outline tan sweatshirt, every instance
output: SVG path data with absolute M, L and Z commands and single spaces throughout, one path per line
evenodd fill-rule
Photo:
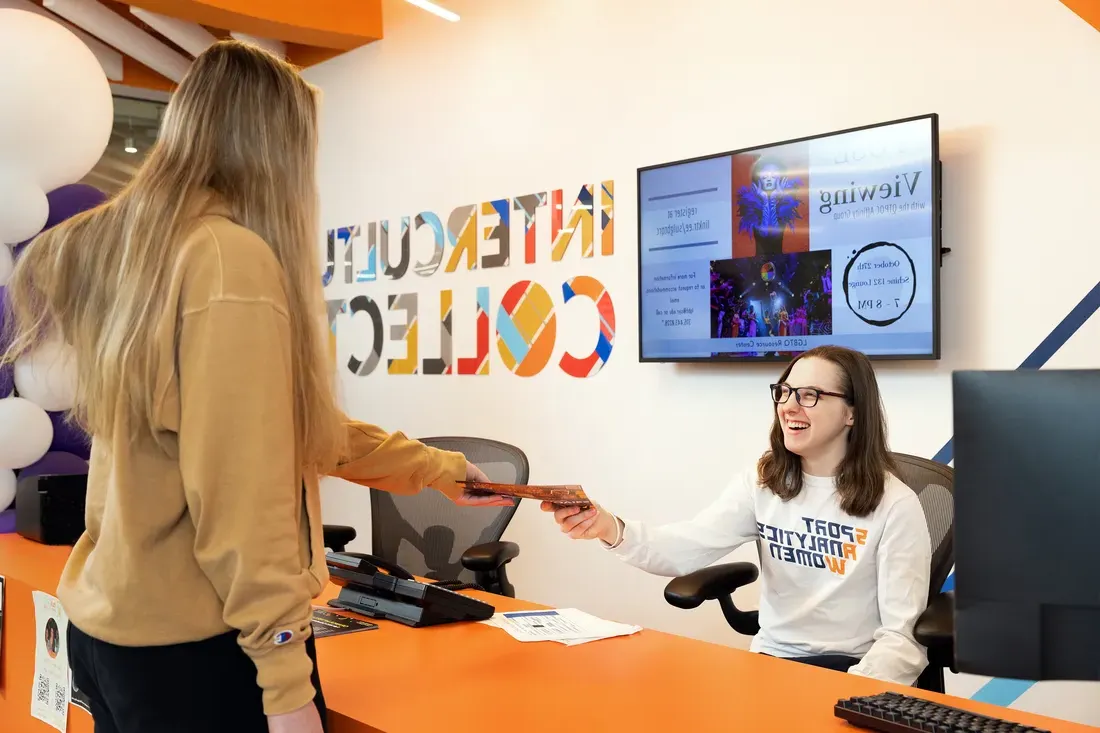
M 239 629 L 239 642 L 256 664 L 266 714 L 286 713 L 312 701 L 311 668 L 303 643 L 310 633 L 311 601 L 328 583 L 317 475 L 304 474 L 295 456 L 289 323 L 280 265 L 264 241 L 214 208 L 201 218 L 183 244 L 183 253 L 171 279 L 170 305 L 160 331 L 161 371 L 157 376 L 157 420 L 165 450 L 151 440 L 131 444 L 125 424 L 116 425 L 114 435 L 94 436 L 88 481 L 86 531 L 73 549 L 57 592 L 73 624 L 96 639 L 121 646 L 151 646 L 196 641 Z M 467 470 L 463 455 L 432 449 L 398 434 L 349 420 L 349 453 L 333 475 L 383 490 L 409 494 L 431 486 L 454 497 Z

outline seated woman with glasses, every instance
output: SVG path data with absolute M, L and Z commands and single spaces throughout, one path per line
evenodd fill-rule
M 928 602 L 932 550 L 925 517 L 916 494 L 898 478 L 887 446 L 885 418 L 872 365 L 862 353 L 827 345 L 803 353 L 790 364 L 770 391 L 776 410 L 768 450 L 750 470 L 737 474 L 719 498 L 691 520 L 657 526 L 621 519 L 598 506 L 587 510 L 542 504 L 543 511 L 553 512 L 561 530 L 576 539 L 597 539 L 626 562 L 656 575 L 679 576 L 704 568 L 745 543 L 759 540 L 761 552 L 760 631 L 752 640 L 751 651 L 908 685 L 913 684 L 927 663 L 926 652 L 913 638 L 913 626 Z

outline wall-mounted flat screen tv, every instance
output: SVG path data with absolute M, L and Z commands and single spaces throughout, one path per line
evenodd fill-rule
M 940 177 L 937 115 L 933 114 L 638 169 L 640 353 L 641 361 L 784 361 L 817 345 L 834 344 L 856 349 L 875 359 L 939 359 Z

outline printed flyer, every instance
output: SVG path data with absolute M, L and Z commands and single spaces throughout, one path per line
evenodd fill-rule
M 31 716 L 65 733 L 67 724 L 67 716 L 70 700 L 69 683 L 70 677 L 66 638 L 68 622 L 66 614 L 57 598 L 39 591 L 33 591 L 33 598 L 35 610 L 36 632 L 34 684 L 31 706 Z

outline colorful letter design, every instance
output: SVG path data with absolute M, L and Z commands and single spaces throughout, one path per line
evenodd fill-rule
M 498 351 L 506 367 L 518 376 L 532 376 L 539 373 L 550 360 L 556 338 L 556 317 L 551 297 L 540 284 L 525 280 L 516 283 L 505 293 L 498 311 L 496 330 Z

